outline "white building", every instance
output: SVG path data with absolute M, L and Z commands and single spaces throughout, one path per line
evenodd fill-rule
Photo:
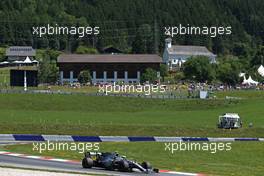
M 188 60 L 190 58 L 194 56 L 205 56 L 209 58 L 211 63 L 215 63 L 216 61 L 216 56 L 205 47 L 203 46 L 190 46 L 176 45 L 172 45 L 172 40 L 173 39 L 169 38 L 165 40 L 165 49 L 163 55 L 163 62 L 167 64 L 169 68 L 169 70 L 172 70 L 176 68 L 180 68 L 182 64 Z

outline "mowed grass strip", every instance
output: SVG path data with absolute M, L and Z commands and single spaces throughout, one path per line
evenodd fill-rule
M 262 90 L 256 90 L 252 89 L 254 90 L 237 90 L 225 91 L 221 91 L 215 92 L 215 95 L 219 98 L 234 97 L 238 98 L 255 99 L 263 99 L 264 97 L 264 91 Z
M 55 95 L 33 94 L 0 94 L 0 133 L 50 134 L 94 135 L 118 135 L 141 136 L 202 136 L 206 137 L 211 136 L 238 137 L 263 137 L 264 131 L 264 100 L 260 99 L 236 100 L 173 100 L 151 99 L 134 98 L 112 97 L 102 97 L 75 95 Z M 243 119 L 244 125 L 243 129 L 233 130 L 222 130 L 215 128 L 219 115 L 226 112 L 236 112 L 240 114 Z M 253 128 L 248 127 L 248 123 L 253 123 Z
M 202 151 L 198 150 L 194 151 L 175 151 L 172 155 L 169 151 L 165 151 L 165 143 L 157 143 L 151 142 L 147 143 L 141 142 L 126 143 L 122 142 L 117 143 L 109 142 L 99 143 L 100 151 L 118 151 L 119 153 L 139 162 L 148 161 L 155 167 L 162 169 L 167 169 L 177 171 L 187 172 L 204 173 L 208 175 L 239 176 L 246 176 L 250 175 L 255 176 L 262 176 L 264 171 L 263 161 L 264 155 L 263 149 L 264 147 L 264 143 L 256 142 L 233 142 L 231 145 L 232 149 L 229 151 L 217 151 L 216 153 L 212 153 L 209 151 Z M 13 152 L 23 153 L 35 155 L 39 155 L 70 159 L 81 160 L 83 156 L 79 151 L 72 151 L 66 150 L 62 151 L 45 151 L 41 153 L 32 150 L 33 146 L 32 145 L 22 145 L 1 147 L 5 150 Z

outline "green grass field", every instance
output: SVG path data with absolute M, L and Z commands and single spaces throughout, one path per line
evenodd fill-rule
M 0 133 L 48 134 L 94 135 L 119 135 L 142 136 L 184 136 L 217 137 L 263 137 L 264 131 L 264 105 L 263 92 L 259 91 L 237 91 L 235 92 L 219 92 L 215 95 L 221 99 L 201 100 L 196 99 L 174 100 L 150 99 L 134 98 L 112 97 L 101 97 L 77 95 L 55 95 L 33 94 L 0 94 Z M 196 172 L 217 175 L 263 175 L 264 143 L 256 142 L 236 142 L 232 143 L 232 150 L 227 152 L 220 151 L 215 154 L 209 152 L 199 151 L 192 151 L 178 152 L 171 154 L 164 150 L 164 143 L 139 143 L 101 143 L 100 146 L 101 151 L 117 151 L 133 159 L 140 160 L 142 159 L 150 161 L 154 166 L 165 169 L 188 172 Z M 242 118 L 244 125 L 242 129 L 232 130 L 221 130 L 216 128 L 217 119 L 219 115 L 226 112 L 238 112 Z M 76 152 L 64 151 L 43 152 L 42 155 L 73 159 L 81 159 L 82 155 Z M 40 155 L 37 151 L 32 151 L 32 145 L 20 145 L 16 146 L 8 146 L 0 148 L 8 151 Z M 244 98 L 240 100 L 224 100 L 225 95 Z M 249 128 L 248 123 L 253 123 L 253 127 Z
M 0 69 L 0 87 L 5 87 L 9 86 L 10 78 L 10 74 L 8 69 Z
M 144 136 L 148 135 L 165 136 L 209 136 L 250 137 L 263 137 L 264 131 L 264 99 L 229 100 L 220 99 L 218 100 L 171 100 L 149 99 L 112 97 L 96 97 L 76 95 L 54 95 L 32 94 L 0 94 L 0 133 L 54 134 L 97 135 L 119 135 Z M 219 115 L 226 112 L 236 112 L 240 114 L 243 119 L 244 125 L 243 129 L 233 130 L 222 130 L 215 128 Z M 252 122 L 254 127 L 249 128 L 248 124 Z
M 264 155 L 264 143 L 252 142 L 235 142 L 231 144 L 232 150 L 228 151 L 218 151 L 213 154 L 208 151 L 178 151 L 172 154 L 164 150 L 164 143 L 156 143 L 152 142 L 146 143 L 142 142 L 136 143 L 110 143 L 106 142 L 99 144 L 100 148 L 100 151 L 118 151 L 120 154 L 125 155 L 130 159 L 136 160 L 141 163 L 144 160 L 149 161 L 155 167 L 162 169 L 167 169 L 175 171 L 191 172 L 198 173 L 203 173 L 207 175 L 246 176 L 250 175 L 255 176 L 262 176 L 264 171 L 263 161 Z M 83 155 L 75 151 L 47 151 L 41 154 L 36 151 L 32 151 L 32 145 L 19 145 L 17 146 L 12 146 L 2 147 L 2 149 L 9 151 L 28 154 L 48 156 L 62 158 L 80 160 L 82 159 Z

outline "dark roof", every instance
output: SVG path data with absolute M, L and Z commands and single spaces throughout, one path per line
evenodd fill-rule
M 216 56 L 205 47 L 203 46 L 192 46 L 176 45 L 172 45 L 170 49 L 169 47 L 168 50 L 169 54 L 186 55 L 195 55 L 212 56 Z
M 63 54 L 59 56 L 57 60 L 58 63 L 160 63 L 162 62 L 162 58 L 160 56 L 152 54 L 115 54 L 117 55 L 99 54 Z
M 108 46 L 102 49 L 103 53 L 107 53 L 111 54 L 112 53 L 123 53 L 121 50 L 112 46 Z
M 9 47 L 6 51 L 6 56 L 34 56 L 36 55 L 36 51 L 30 46 L 11 46 L 13 47 Z

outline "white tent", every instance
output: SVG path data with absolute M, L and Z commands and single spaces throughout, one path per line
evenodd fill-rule
M 252 76 L 249 76 L 248 81 L 250 84 L 258 85 L 259 82 L 255 81 L 250 77 Z
M 27 56 L 25 60 L 22 62 L 26 64 L 31 64 L 32 62 L 28 56 Z
M 40 63 L 36 60 L 33 60 L 32 63 Z
M 241 73 L 240 72 L 239 77 L 243 77 L 247 74 L 245 73 Z
M 250 75 L 248 79 L 246 79 L 245 75 L 244 78 L 244 79 L 242 83 L 244 85 L 258 85 L 259 82 L 253 80 L 251 76 Z
M 8 64 L 10 63 L 6 61 L 0 63 L 1 65 Z
M 15 61 L 12 63 L 21 64 L 25 62 L 22 61 Z
M 246 78 L 244 74 L 243 78 L 244 78 L 242 83 L 243 85 L 248 84 L 248 80 Z
M 258 73 L 263 77 L 264 77 L 264 67 L 261 65 L 258 69 Z

